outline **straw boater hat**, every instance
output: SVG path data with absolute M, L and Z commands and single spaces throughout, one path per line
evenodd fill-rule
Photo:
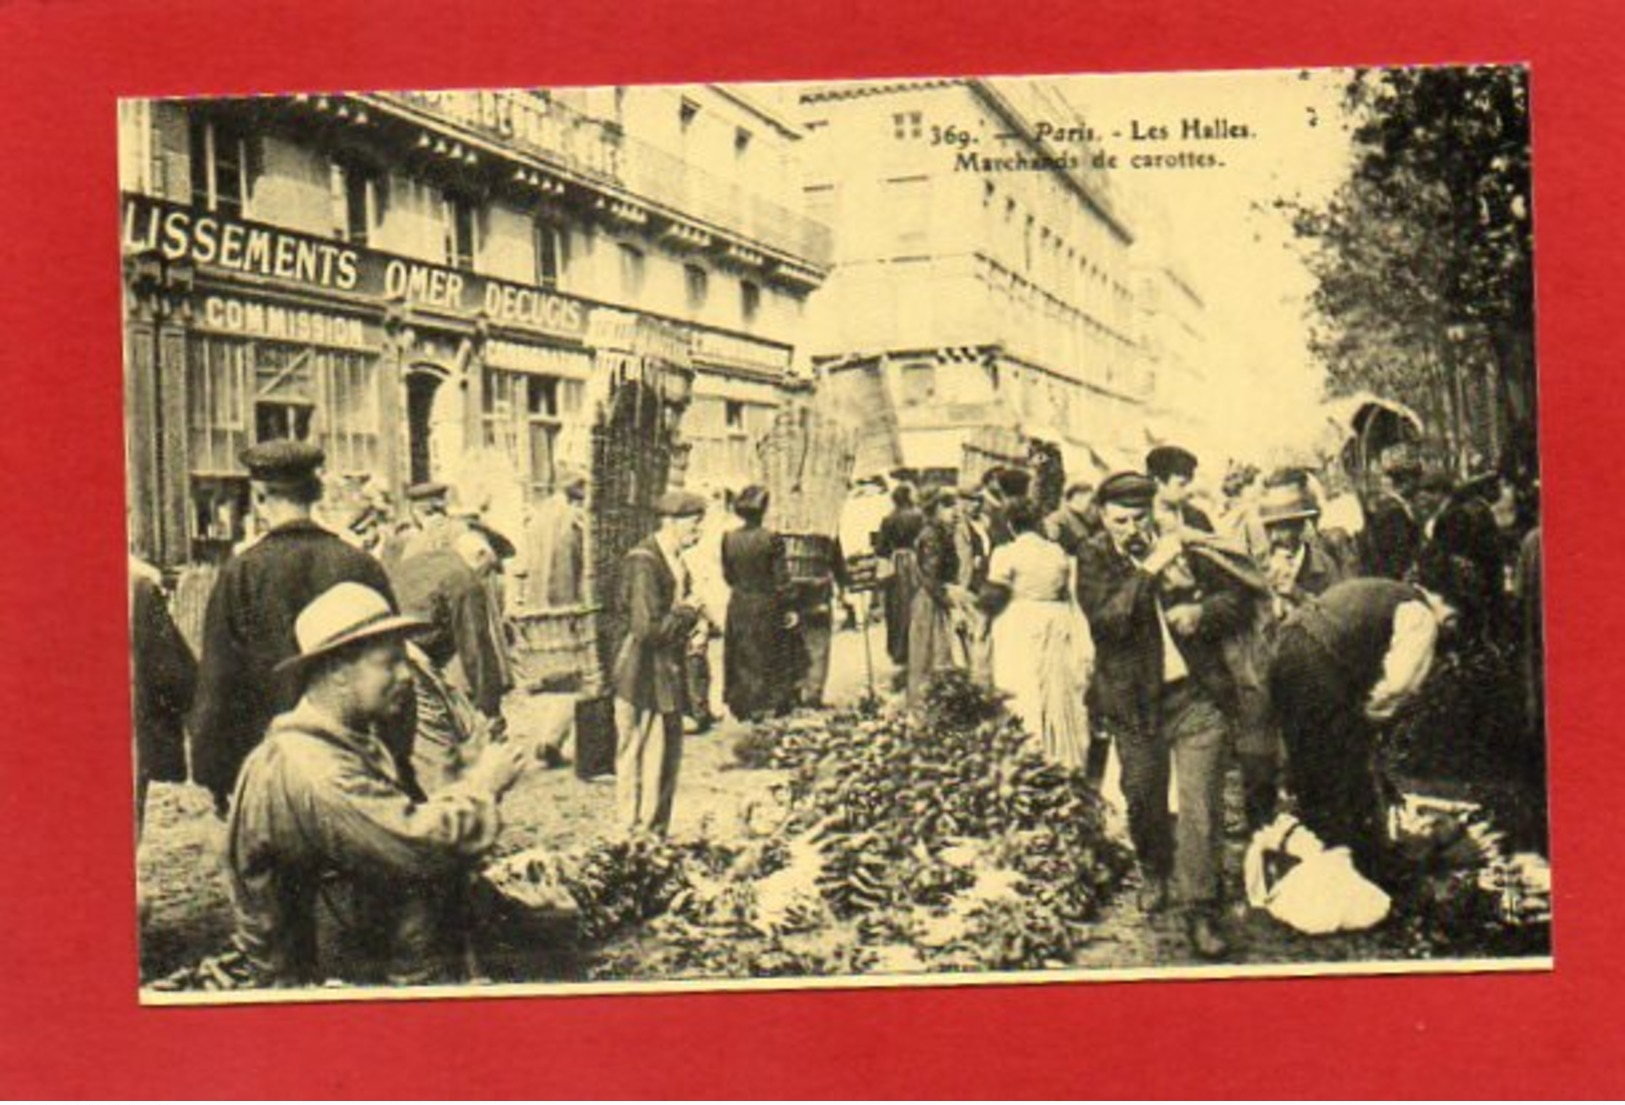
M 1260 498 L 1258 508 L 1260 521 L 1266 526 L 1284 522 L 1317 518 L 1321 511 L 1307 488 L 1300 483 L 1292 482 L 1273 485 L 1265 489 Z
M 313 662 L 349 645 L 376 638 L 407 635 L 430 627 L 428 622 L 396 614 L 378 591 L 359 583 L 342 582 L 322 593 L 302 610 L 295 622 L 295 636 L 300 652 L 277 665 L 275 671 L 303 682 Z

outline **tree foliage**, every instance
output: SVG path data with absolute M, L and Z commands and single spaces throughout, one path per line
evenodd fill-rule
M 1532 253 L 1527 70 L 1511 67 L 1358 70 L 1344 90 L 1355 153 L 1351 174 L 1323 208 L 1289 205 L 1297 235 L 1314 243 L 1309 262 L 1318 282 L 1313 302 L 1317 317 L 1313 347 L 1325 364 L 1334 394 L 1367 389 L 1399 399 L 1443 421 L 1450 402 L 1446 373 L 1463 339 L 1477 341 L 1509 378 L 1520 379 L 1532 369 L 1524 363 L 1532 321 Z

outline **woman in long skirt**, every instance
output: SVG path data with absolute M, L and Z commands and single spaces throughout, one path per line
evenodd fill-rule
M 783 539 L 761 525 L 769 502 L 766 489 L 754 485 L 742 491 L 734 509 L 745 525 L 722 536 L 721 553 L 723 576 L 731 590 L 726 617 L 724 664 L 724 698 L 734 718 L 747 722 L 786 709 L 795 674 L 792 641 L 787 626 L 789 580 Z
M 899 673 L 906 673 L 908 650 L 908 631 L 917 576 L 914 546 L 924 525 L 924 517 L 916 507 L 912 486 L 900 482 L 891 492 L 895 509 L 884 519 L 875 535 L 874 551 L 881 563 L 881 586 L 883 593 L 887 654 Z
M 1044 756 L 1058 764 L 1082 770 L 1086 764 L 1089 742 L 1089 725 L 1083 697 L 1092 672 L 1094 648 L 1089 625 L 1073 594 L 1073 560 L 1059 546 L 1042 535 L 1040 511 L 1024 498 L 1011 504 L 1007 515 L 1016 539 L 994 551 L 989 568 L 989 584 L 1005 603 L 992 624 L 992 668 L 995 687 L 1009 696 L 1008 708 L 1040 742 Z
M 953 493 L 931 490 L 921 497 L 926 522 L 916 543 L 917 560 L 908 636 L 907 673 L 908 701 L 911 706 L 920 704 L 932 675 L 941 670 L 966 667 L 964 648 L 955 630 L 969 596 L 958 584 L 959 564 L 952 533 L 956 503 Z

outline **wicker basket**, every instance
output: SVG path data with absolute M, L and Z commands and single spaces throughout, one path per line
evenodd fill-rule
M 515 649 L 522 673 L 522 684 L 530 691 L 567 691 L 596 692 L 601 682 L 596 645 L 596 606 L 580 606 L 519 613 L 512 618 L 516 633 Z

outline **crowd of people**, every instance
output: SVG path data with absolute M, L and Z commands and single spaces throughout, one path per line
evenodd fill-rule
M 1150 913 L 1178 904 L 1197 954 L 1222 959 L 1230 946 L 1222 922 L 1225 771 L 1232 761 L 1240 768 L 1245 824 L 1253 831 L 1271 823 L 1288 791 L 1303 823 L 1330 847 L 1348 847 L 1361 873 L 1380 884 L 1396 877 L 1385 833 L 1386 793 L 1376 755 L 1380 730 L 1422 695 L 1444 646 L 1500 648 L 1522 659 L 1532 763 L 1542 762 L 1538 542 L 1530 490 L 1492 473 L 1460 482 L 1423 468 L 1411 447 L 1396 447 L 1384 456 L 1382 489 L 1365 505 L 1341 475 L 1287 467 L 1266 474 L 1238 467 L 1225 475 L 1216 521 L 1194 501 L 1198 457 L 1171 444 L 1151 450 L 1142 469 L 1068 486 L 1058 510 L 1040 518 L 1024 470 L 995 468 L 974 486 L 916 488 L 900 480 L 890 490 L 893 508 L 875 527 L 889 652 L 910 701 L 918 701 L 935 671 L 957 667 L 1002 693 L 1048 756 L 1102 784 L 1113 751 L 1140 871 L 1140 905 Z
M 853 586 L 858 565 L 874 585 L 899 696 L 917 706 L 935 674 L 951 667 L 1000 692 L 1046 756 L 1100 784 L 1115 750 L 1146 910 L 1180 906 L 1197 953 L 1222 958 L 1224 770 L 1239 761 L 1249 826 L 1268 823 L 1288 785 L 1304 822 L 1330 845 L 1347 845 L 1370 878 L 1385 877 L 1381 795 L 1372 775 L 1377 728 L 1417 696 L 1447 632 L 1533 640 L 1532 695 L 1538 696 L 1538 531 L 1521 532 L 1498 479 L 1449 485 L 1396 454 L 1384 496 L 1352 510 L 1301 468 L 1227 479 L 1217 525 L 1192 499 L 1197 457 L 1164 445 L 1139 469 L 1068 487 L 1059 508 L 1045 516 L 1023 469 L 1002 467 L 957 488 L 865 480 L 835 536 L 806 539 L 773 532 L 768 491 L 668 491 L 656 501 L 660 527 L 626 554 L 615 580 L 627 627 L 608 676 L 614 701 L 617 830 L 665 834 L 677 794 L 685 735 L 716 723 L 710 656 L 720 643 L 724 708 L 742 723 L 821 703 L 837 621 L 868 622 L 867 588 Z M 210 594 L 196 660 L 167 616 L 155 572 L 131 560 L 139 817 L 149 780 L 193 780 L 208 790 L 223 821 L 239 953 L 260 985 L 301 985 L 340 974 L 351 981 L 418 981 L 467 975 L 467 879 L 497 835 L 500 798 L 532 763 L 562 763 L 560 743 L 509 734 L 503 702 L 516 683 L 505 616 L 516 588 L 539 607 L 568 608 L 584 601 L 585 479 L 566 473 L 515 545 L 436 482 L 410 488 L 411 514 L 397 521 L 363 510 L 342 536 L 316 522 L 321 449 L 283 440 L 245 451 L 259 535 L 227 559 Z

